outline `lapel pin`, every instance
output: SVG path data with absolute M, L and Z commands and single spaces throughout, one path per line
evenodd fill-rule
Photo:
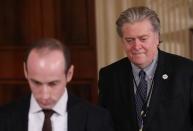
M 168 79 L 168 75 L 167 74 L 163 74 L 165 75 L 162 75 L 162 77 L 164 80 Z

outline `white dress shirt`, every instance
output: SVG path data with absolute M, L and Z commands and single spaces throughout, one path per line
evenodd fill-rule
M 68 96 L 66 88 L 64 93 L 61 97 L 57 103 L 53 108 L 53 110 L 56 112 L 52 115 L 51 119 L 52 127 L 52 131 L 67 131 L 68 127 L 67 126 L 67 104 Z M 31 98 L 29 111 L 28 118 L 28 131 L 42 131 L 43 124 L 44 120 L 44 114 L 41 107 L 39 106 L 32 93 Z

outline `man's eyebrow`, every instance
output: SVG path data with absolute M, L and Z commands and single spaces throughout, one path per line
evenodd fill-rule
M 150 33 L 146 33 L 148 34 L 143 34 L 138 37 L 149 36 L 150 36 Z
M 47 83 L 58 83 L 60 81 L 58 80 L 54 80 L 49 82 Z
M 34 82 L 42 84 L 40 83 L 43 83 L 35 79 L 31 78 L 29 79 Z

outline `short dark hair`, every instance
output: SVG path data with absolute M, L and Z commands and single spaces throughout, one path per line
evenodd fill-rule
M 140 6 L 136 7 L 132 7 L 127 9 L 122 12 L 121 13 L 116 22 L 117 28 L 117 32 L 120 37 L 122 37 L 122 28 L 123 24 L 128 23 L 132 23 L 130 24 L 144 20 L 146 20 L 146 19 L 150 21 L 152 26 L 153 26 L 154 31 L 158 32 L 159 34 L 160 32 L 160 21 L 158 16 L 156 12 L 155 11 L 148 8 L 144 6 Z
M 71 57 L 69 48 L 63 43 L 60 41 L 56 39 L 52 38 L 44 38 L 40 39 L 36 41 L 31 44 L 30 45 L 26 52 L 25 58 L 24 61 L 27 65 L 27 62 L 29 55 L 31 52 L 31 51 L 35 49 L 36 50 L 38 50 L 47 49 L 51 51 L 56 50 L 61 51 L 63 53 L 65 64 L 66 62 L 65 67 L 65 71 L 67 71 L 71 65 Z

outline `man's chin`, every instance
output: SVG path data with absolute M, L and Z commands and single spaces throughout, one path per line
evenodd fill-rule
M 137 67 L 141 68 L 145 68 L 146 66 L 144 62 L 145 61 L 135 61 L 134 63 Z
M 40 104 L 40 107 L 43 109 L 52 109 L 53 105 L 51 104 Z

